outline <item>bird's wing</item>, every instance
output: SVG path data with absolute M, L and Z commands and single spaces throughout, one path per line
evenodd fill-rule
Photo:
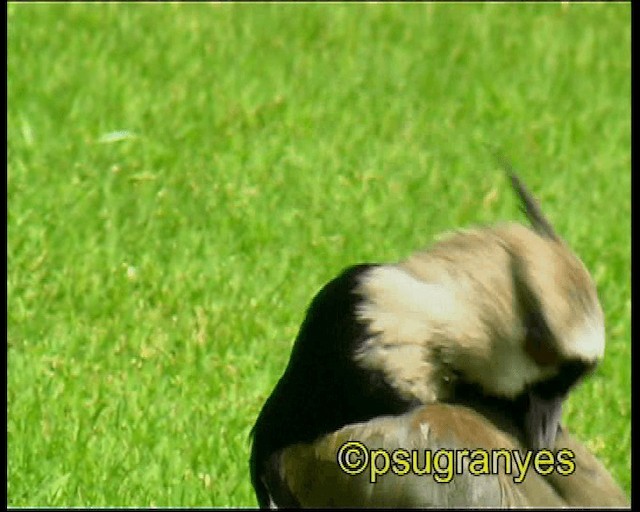
M 564 476 L 555 472 L 547 476 L 547 480 L 570 507 L 629 507 L 630 503 L 626 495 L 612 477 L 605 467 L 585 446 L 572 436 L 563 427 L 556 440 L 556 450 L 567 449 L 574 453 L 575 471 L 572 475 Z
M 519 474 L 515 466 L 507 474 L 503 462 L 497 474 L 482 474 L 482 464 L 475 466 L 475 474 L 469 472 L 470 455 L 461 458 L 461 474 L 456 473 L 457 457 L 462 455 L 461 450 L 521 449 L 516 439 L 495 427 L 487 418 L 469 408 L 457 405 L 435 404 L 420 407 L 405 415 L 381 417 L 364 423 L 349 425 L 310 444 L 297 444 L 277 453 L 272 459 L 269 487 L 279 505 L 314 507 L 462 507 L 565 506 L 566 502 L 547 481 L 529 470 L 522 483 L 514 483 Z M 374 456 L 374 452 L 369 452 L 367 468 L 358 475 L 347 474 L 338 464 L 338 452 L 348 442 L 360 443 L 369 450 L 384 449 L 389 455 L 389 469 L 385 475 L 371 473 L 372 464 L 377 463 L 378 469 L 383 469 L 388 461 L 383 455 Z M 401 448 L 411 453 L 407 459 L 410 469 L 405 475 L 406 465 L 394 463 L 393 452 Z M 414 464 L 418 471 L 426 470 L 426 450 L 431 452 L 431 466 L 428 474 L 414 474 Z M 364 454 L 355 452 L 348 456 L 352 465 L 364 458 Z M 441 454 L 436 460 L 436 453 L 444 448 L 452 455 Z M 454 464 L 449 472 L 449 462 Z

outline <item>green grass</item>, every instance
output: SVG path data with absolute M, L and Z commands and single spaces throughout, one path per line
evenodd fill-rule
M 608 346 L 603 366 L 572 396 L 564 418 L 571 429 L 596 452 L 630 493 L 630 317 L 630 4 L 586 4 L 188 5 L 166 4 L 12 4 L 8 6 L 8 420 L 8 505 L 13 506 L 255 506 L 248 476 L 248 433 L 259 410 L 283 370 L 306 306 L 319 287 L 348 264 L 401 259 L 450 228 L 521 217 L 507 182 L 483 144 L 498 144 L 513 161 L 559 230 L 594 273 L 607 319 Z

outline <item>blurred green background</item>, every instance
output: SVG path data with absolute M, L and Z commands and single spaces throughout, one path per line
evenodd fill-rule
M 8 506 L 255 506 L 248 475 L 248 433 L 260 408 L 283 371 L 308 302 L 324 283 L 351 263 L 400 260 L 449 228 L 522 218 L 504 176 L 484 145 L 496 144 L 512 160 L 558 230 L 582 258 L 595 277 L 606 316 L 608 344 L 605 360 L 597 373 L 573 394 L 564 421 L 605 463 L 626 490 L 630 492 L 630 76 L 630 4 L 120 4 L 8 4 L 8 354 Z

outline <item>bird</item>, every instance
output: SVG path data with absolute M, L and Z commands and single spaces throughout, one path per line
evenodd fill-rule
M 454 412 L 470 411 L 477 416 L 486 409 L 511 427 L 512 444 L 528 450 L 553 449 L 561 428 L 562 405 L 570 391 L 599 365 L 605 349 L 604 317 L 593 279 L 582 261 L 552 227 L 537 202 L 513 169 L 507 170 L 511 183 L 531 226 L 510 222 L 455 230 L 439 237 L 433 244 L 397 262 L 357 264 L 347 268 L 321 288 L 311 302 L 294 343 L 287 367 L 261 410 L 251 432 L 250 474 L 260 508 L 307 505 L 289 483 L 302 474 L 292 460 L 292 451 L 307 461 L 306 474 L 314 475 L 314 462 L 321 466 L 322 451 L 337 448 L 325 437 L 347 432 L 362 434 L 390 429 L 389 437 L 399 436 L 408 415 L 424 412 L 429 426 L 436 407 L 455 407 Z M 316 505 L 331 504 L 335 489 L 330 486 L 314 488 L 325 500 L 307 502 Z M 348 503 L 371 505 L 356 492 Z M 488 420 L 485 430 L 498 436 L 499 429 Z M 395 503 L 404 503 L 397 492 Z

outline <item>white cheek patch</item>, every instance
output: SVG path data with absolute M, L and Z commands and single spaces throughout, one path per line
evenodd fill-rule
M 555 368 L 543 368 L 534 363 L 523 351 L 515 349 L 497 351 L 490 361 L 486 362 L 484 366 L 479 369 L 477 379 L 488 394 L 510 398 L 514 398 L 521 393 L 527 385 L 553 375 Z
M 599 360 L 604 356 L 605 344 L 605 333 L 604 324 L 599 317 L 590 317 L 587 321 L 579 324 L 569 333 L 567 341 L 563 343 L 564 354 L 568 357 L 572 357 L 591 362 L 595 362 Z

